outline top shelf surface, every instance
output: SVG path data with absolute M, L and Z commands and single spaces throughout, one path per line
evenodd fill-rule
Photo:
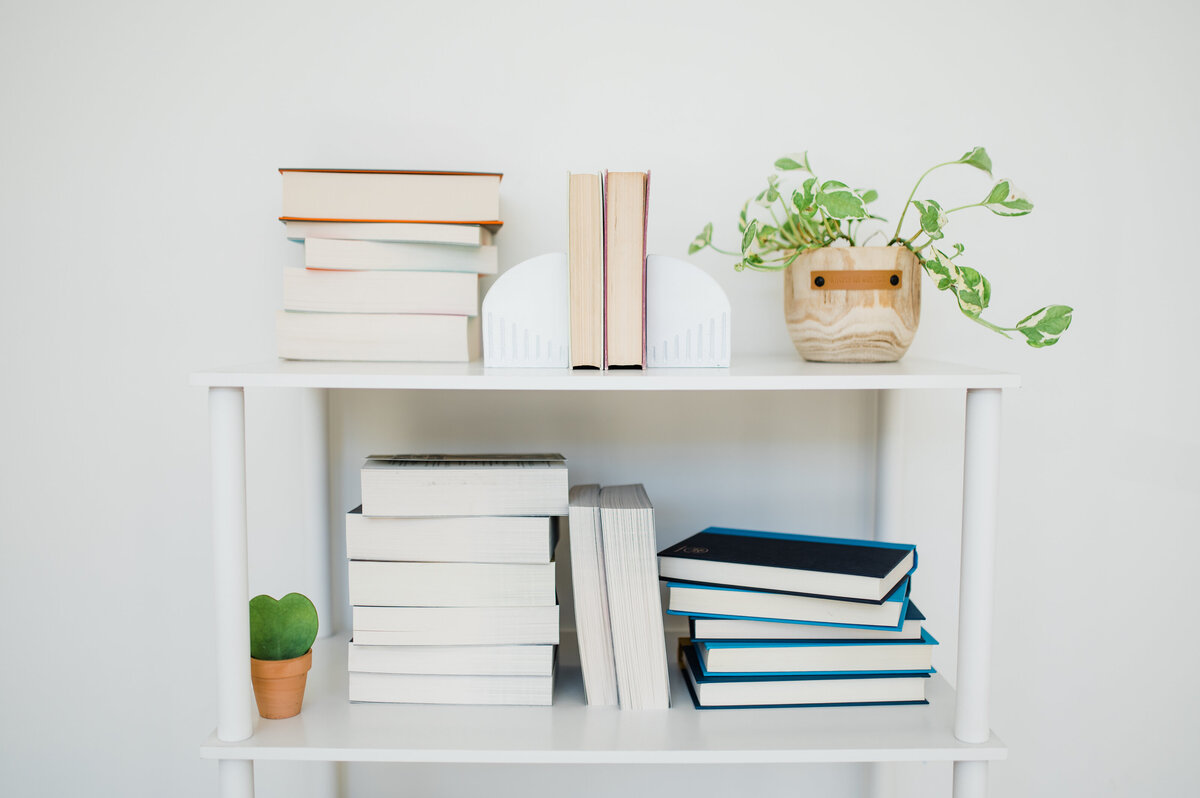
M 736 357 L 731 368 L 660 368 L 604 371 L 539 368 L 484 368 L 483 363 L 379 363 L 296 361 L 279 360 L 192 373 L 191 384 L 209 387 L 276 387 L 354 389 L 551 391 L 754 391 L 1014 388 L 1020 385 L 1019 375 L 973 367 L 911 358 L 892 363 L 858 364 L 809 363 L 796 355 Z

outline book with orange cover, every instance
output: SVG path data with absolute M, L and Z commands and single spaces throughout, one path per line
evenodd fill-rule
M 605 368 L 644 368 L 646 361 L 646 240 L 649 172 L 607 172 L 604 183 L 604 214 L 605 358 Z
M 499 226 L 499 187 L 502 175 L 498 173 L 399 170 L 371 170 L 282 168 L 282 221 L 309 221 L 441 223 Z

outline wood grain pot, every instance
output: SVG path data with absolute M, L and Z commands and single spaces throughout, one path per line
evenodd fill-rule
M 886 247 L 826 247 L 799 256 L 785 272 L 784 300 L 787 326 L 794 345 L 805 360 L 826 362 L 891 362 L 900 359 L 910 346 L 919 323 L 921 270 L 916 256 L 903 246 Z
M 251 676 L 257 706 L 261 717 L 269 719 L 290 718 L 300 713 L 308 674 L 312 661 L 312 649 L 300 657 L 284 660 L 263 660 L 251 658 Z

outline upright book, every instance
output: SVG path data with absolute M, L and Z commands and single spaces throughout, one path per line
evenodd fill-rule
M 615 706 L 618 702 L 618 693 L 601 527 L 600 486 L 592 484 L 572 487 L 570 491 L 569 525 L 570 553 L 577 633 L 582 673 L 588 706 Z
M 499 188 L 502 175 L 498 173 L 452 172 L 443 171 L 282 168 L 282 220 L 288 221 L 436 222 L 481 225 L 499 223 Z
M 659 552 L 660 575 L 664 580 L 736 587 L 745 589 L 786 592 L 881 603 L 916 566 L 916 550 L 914 545 L 711 527 Z
M 620 709 L 666 709 L 671 705 L 663 617 L 654 556 L 655 534 L 653 507 L 642 485 L 603 487 L 600 493 L 601 531 Z
M 646 360 L 646 242 L 649 172 L 608 172 L 604 179 L 605 193 L 604 209 L 605 225 L 604 247 L 605 321 L 605 368 L 644 368 Z
M 604 364 L 604 198 L 601 175 L 593 173 L 573 173 L 569 175 L 568 196 L 568 271 L 570 346 L 570 364 L 572 368 L 602 368 Z

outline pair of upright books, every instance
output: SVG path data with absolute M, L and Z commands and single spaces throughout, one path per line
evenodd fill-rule
M 353 633 L 348 652 L 349 700 L 365 702 L 547 705 L 551 703 L 559 628 L 554 551 L 558 536 L 557 518 L 568 510 L 566 465 L 560 455 L 393 455 L 370 457 L 362 468 L 362 505 L 347 516 L 346 534 Z
M 646 363 L 646 237 L 648 206 L 649 172 L 570 173 L 568 191 L 568 274 L 570 338 L 570 363 L 572 368 L 644 368 Z
M 618 706 L 622 709 L 667 709 L 671 703 L 662 610 L 655 559 L 655 533 L 653 507 L 642 485 L 613 486 L 581 485 L 570 490 L 569 529 L 576 622 L 582 674 L 589 706 Z
M 911 578 L 918 562 L 914 545 L 720 528 L 710 528 L 658 553 L 660 577 L 668 583 L 669 613 L 689 616 L 690 643 L 680 647 L 681 665 L 695 704 L 701 708 L 908 703 L 924 703 L 927 680 L 932 673 L 932 647 L 937 642 L 922 628 L 923 617 L 910 600 Z
M 283 219 L 289 237 L 304 242 L 304 266 L 284 269 L 284 310 L 276 315 L 279 355 L 289 359 L 354 360 L 464 361 L 478 356 L 479 276 L 497 273 L 498 261 L 492 235 L 499 227 L 499 174 L 392 170 L 282 169 Z

